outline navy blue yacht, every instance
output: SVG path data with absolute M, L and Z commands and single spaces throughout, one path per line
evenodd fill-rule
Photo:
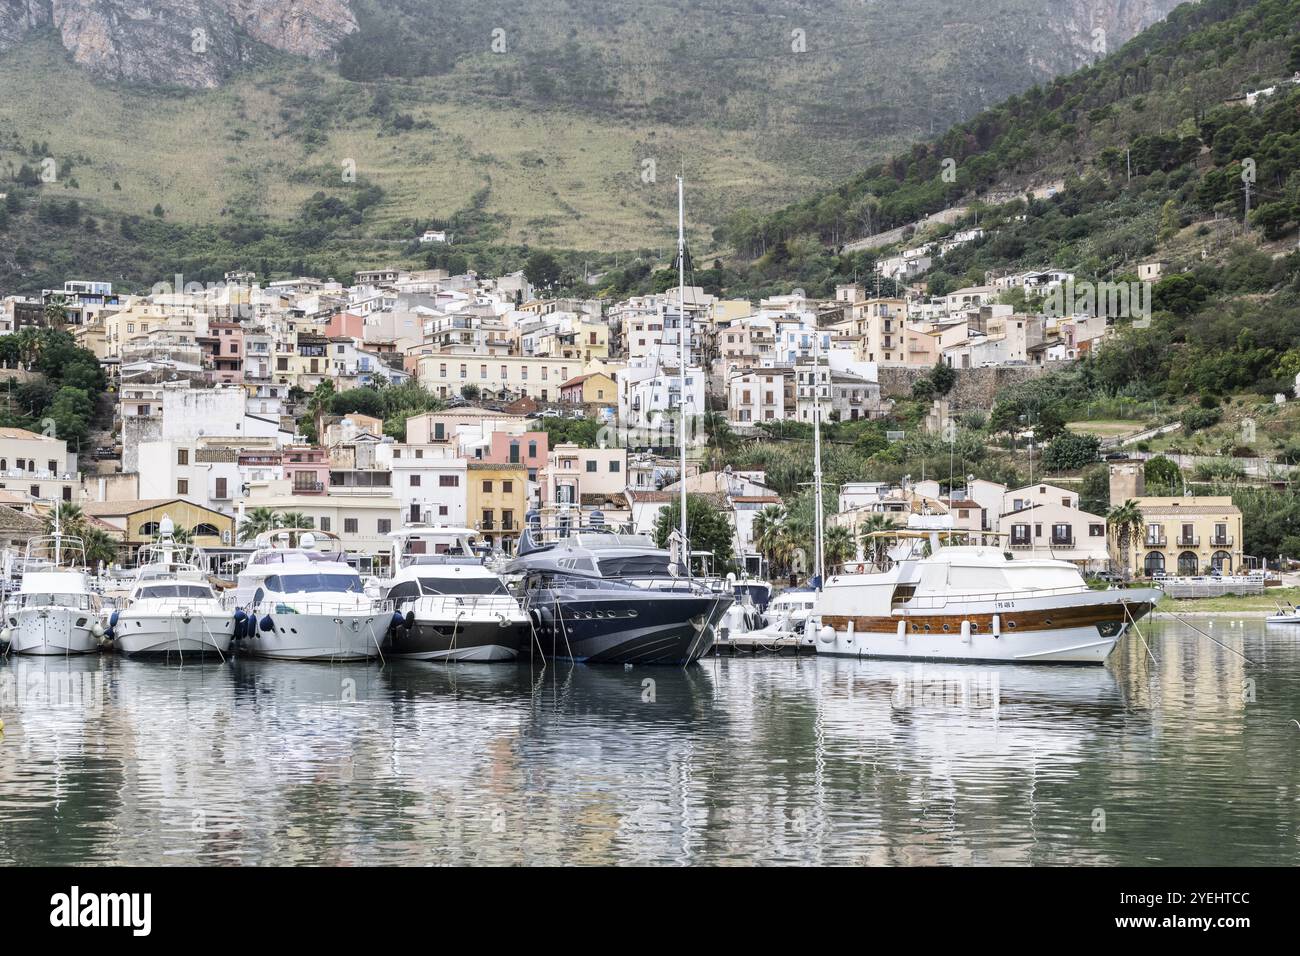
M 543 530 L 531 520 L 525 524 L 516 557 L 505 570 L 507 577 L 520 576 L 524 608 L 532 615 L 540 647 L 547 656 L 593 663 L 667 664 L 685 665 L 696 661 L 713 647 L 716 627 L 735 598 L 728 590 L 721 590 L 687 577 L 668 551 L 659 548 L 646 536 L 621 534 L 602 527 Z

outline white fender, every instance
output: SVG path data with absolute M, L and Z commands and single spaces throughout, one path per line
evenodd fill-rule
M 1000 620 L 1000 615 L 996 614 L 992 616 L 992 633 L 995 638 L 1000 638 L 1001 633 Z
M 897 635 L 900 640 L 906 640 L 907 626 L 905 620 L 900 620 L 897 625 Z
M 961 639 L 963 643 L 969 644 L 971 641 L 971 626 L 969 620 L 964 620 L 961 624 Z
M 825 644 L 830 644 L 835 641 L 836 633 L 833 627 L 827 625 L 823 625 L 818 632 L 818 639 Z M 851 642 L 852 638 L 850 633 L 849 641 Z

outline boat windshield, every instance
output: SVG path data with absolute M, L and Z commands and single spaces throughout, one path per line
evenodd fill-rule
M 90 607 L 90 596 L 86 594 L 70 593 L 30 593 L 22 595 L 22 607 L 57 607 L 86 609 Z
M 340 592 L 363 593 L 363 583 L 359 576 L 343 574 L 317 573 L 303 573 L 299 574 L 277 575 L 266 577 L 265 586 L 267 590 L 285 594 L 323 592 Z
M 423 595 L 504 595 L 509 593 L 499 579 L 490 578 L 467 579 L 463 578 L 419 578 Z
M 183 598 L 206 599 L 213 598 L 213 592 L 208 586 L 196 584 L 168 584 L 166 585 L 153 585 L 141 588 L 137 594 L 137 598 Z
M 649 554 L 621 557 L 598 557 L 601 575 L 611 578 L 649 576 L 665 576 L 669 574 L 669 561 L 666 555 Z

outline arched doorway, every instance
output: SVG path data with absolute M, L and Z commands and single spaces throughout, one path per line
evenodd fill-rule
M 1198 572 L 1198 560 L 1197 556 L 1194 552 L 1186 551 L 1180 554 L 1178 560 L 1178 572 L 1180 576 L 1195 576 Z
M 1148 553 L 1144 561 L 1144 572 L 1149 577 L 1165 572 L 1165 558 L 1162 552 L 1157 551 L 1153 551 Z
M 1215 552 L 1212 556 L 1211 561 L 1211 566 L 1219 574 L 1227 575 L 1232 573 L 1232 560 L 1231 556 L 1228 552 L 1220 550 Z

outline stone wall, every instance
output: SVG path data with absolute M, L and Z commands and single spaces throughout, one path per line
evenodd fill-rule
M 953 415 L 973 410 L 990 411 L 1000 391 L 1043 374 L 1048 370 L 1039 366 L 997 366 L 957 371 L 957 384 L 948 396 Z M 880 367 L 878 373 L 883 398 L 909 398 L 916 381 L 929 373 L 930 369 L 925 367 Z

